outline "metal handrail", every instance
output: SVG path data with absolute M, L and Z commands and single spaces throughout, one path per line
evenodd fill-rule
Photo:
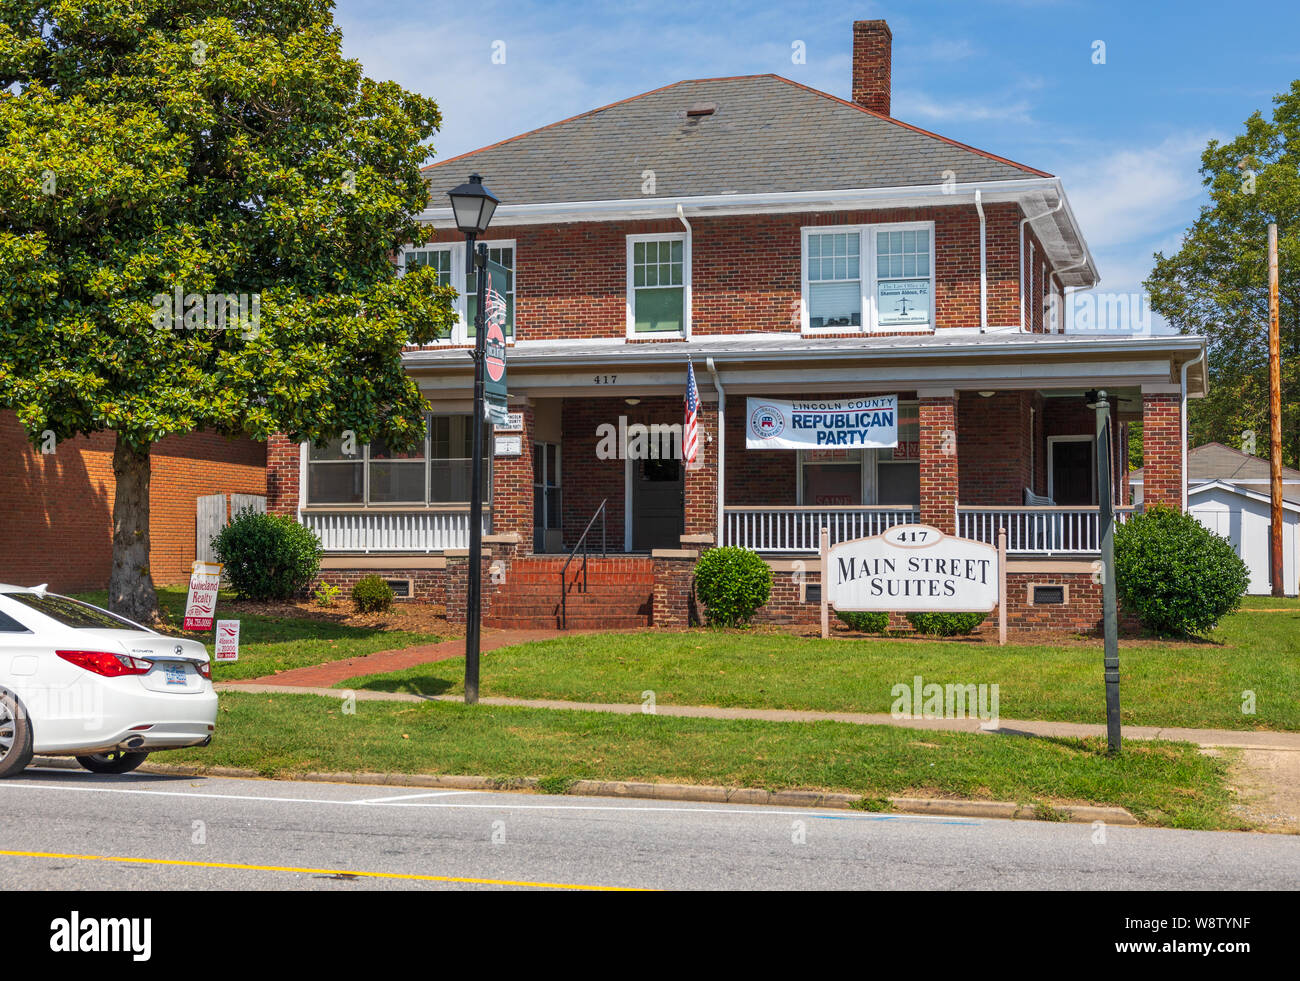
M 602 542 L 601 557 L 605 558 L 607 553 L 606 516 L 607 499 L 604 499 L 587 524 L 561 570 L 561 629 L 567 629 L 567 570 L 576 556 L 578 549 L 582 548 L 583 556 L 582 569 L 583 579 L 582 592 L 586 594 L 588 586 L 588 558 L 587 537 L 597 518 L 601 518 L 602 532 Z

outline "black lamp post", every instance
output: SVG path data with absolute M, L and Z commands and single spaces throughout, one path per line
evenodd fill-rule
M 1111 469 L 1112 452 L 1110 405 L 1105 391 L 1089 390 L 1085 396 L 1087 404 L 1096 412 L 1096 455 L 1099 514 L 1099 540 L 1101 556 L 1104 644 L 1104 675 L 1106 702 L 1108 753 L 1117 754 L 1121 748 L 1119 653 L 1117 635 L 1117 606 L 1114 552 L 1114 514 Z
M 475 240 L 486 231 L 499 201 L 483 184 L 479 174 L 472 174 L 469 181 L 448 191 L 458 229 L 465 234 L 467 243 L 467 270 L 475 268 L 477 301 L 475 314 L 474 383 L 470 528 L 467 599 L 466 654 L 464 696 L 467 705 L 478 701 L 481 603 L 482 500 L 483 431 L 485 416 L 485 349 L 486 333 L 484 329 L 486 246 L 481 246 L 475 256 Z

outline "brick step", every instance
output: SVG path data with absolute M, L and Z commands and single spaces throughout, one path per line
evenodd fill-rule
M 653 559 L 604 558 L 592 557 L 587 560 L 589 570 L 597 570 L 613 572 L 642 572 L 653 574 L 654 566 Z M 545 572 L 553 571 L 557 573 L 565 567 L 567 559 L 541 559 L 526 557 L 513 559 L 511 565 L 512 571 Z M 567 565 L 569 569 L 581 568 L 582 559 L 580 555 Z
M 567 619 L 567 629 L 588 629 L 592 630 L 609 629 L 629 629 L 648 628 L 650 624 L 650 616 L 615 616 L 575 615 L 571 612 Z M 504 629 L 560 629 L 559 616 L 545 617 L 511 618 L 485 617 L 482 624 L 486 627 Z
M 563 591 L 565 595 L 596 595 L 610 597 L 641 595 L 650 595 L 654 592 L 652 584 L 630 584 L 590 583 L 585 591 L 580 585 L 571 585 Z M 559 584 L 509 584 L 493 594 L 502 597 L 529 596 L 554 596 L 558 598 L 562 593 Z
M 650 607 L 648 603 L 639 605 L 614 608 L 598 605 L 580 605 L 569 604 L 567 608 L 569 616 L 612 616 L 616 617 L 633 616 L 650 616 Z M 506 619 L 521 618 L 530 618 L 559 615 L 561 608 L 559 604 L 530 604 L 490 610 L 487 615 L 496 618 Z
M 644 585 L 653 587 L 654 579 L 651 575 L 631 574 L 589 573 L 586 580 L 590 584 Z M 504 584 L 506 588 L 516 584 L 550 586 L 558 589 L 561 580 L 558 574 L 554 575 L 527 573 L 519 573 L 512 569 L 507 575 Z M 567 584 L 581 583 L 583 579 L 580 571 L 576 575 L 568 574 L 563 581 Z

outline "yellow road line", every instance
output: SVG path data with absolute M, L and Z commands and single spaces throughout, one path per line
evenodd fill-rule
M 0 856 L 128 863 L 169 866 L 279 872 L 324 875 L 343 875 L 372 878 L 538 888 L 598 891 L 643 891 L 630 887 L 612 887 L 584 884 L 575 884 L 397 873 L 242 864 L 129 857 L 0 850 Z

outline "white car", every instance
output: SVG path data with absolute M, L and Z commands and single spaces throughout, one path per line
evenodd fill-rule
M 75 756 L 84 768 L 100 773 L 124 773 L 136 768 L 154 751 L 209 744 L 214 732 L 217 706 L 207 649 L 197 640 L 173 638 L 94 606 L 47 591 L 44 586 L 27 588 L 0 584 L 0 778 L 15 775 L 26 767 L 34 754 Z

